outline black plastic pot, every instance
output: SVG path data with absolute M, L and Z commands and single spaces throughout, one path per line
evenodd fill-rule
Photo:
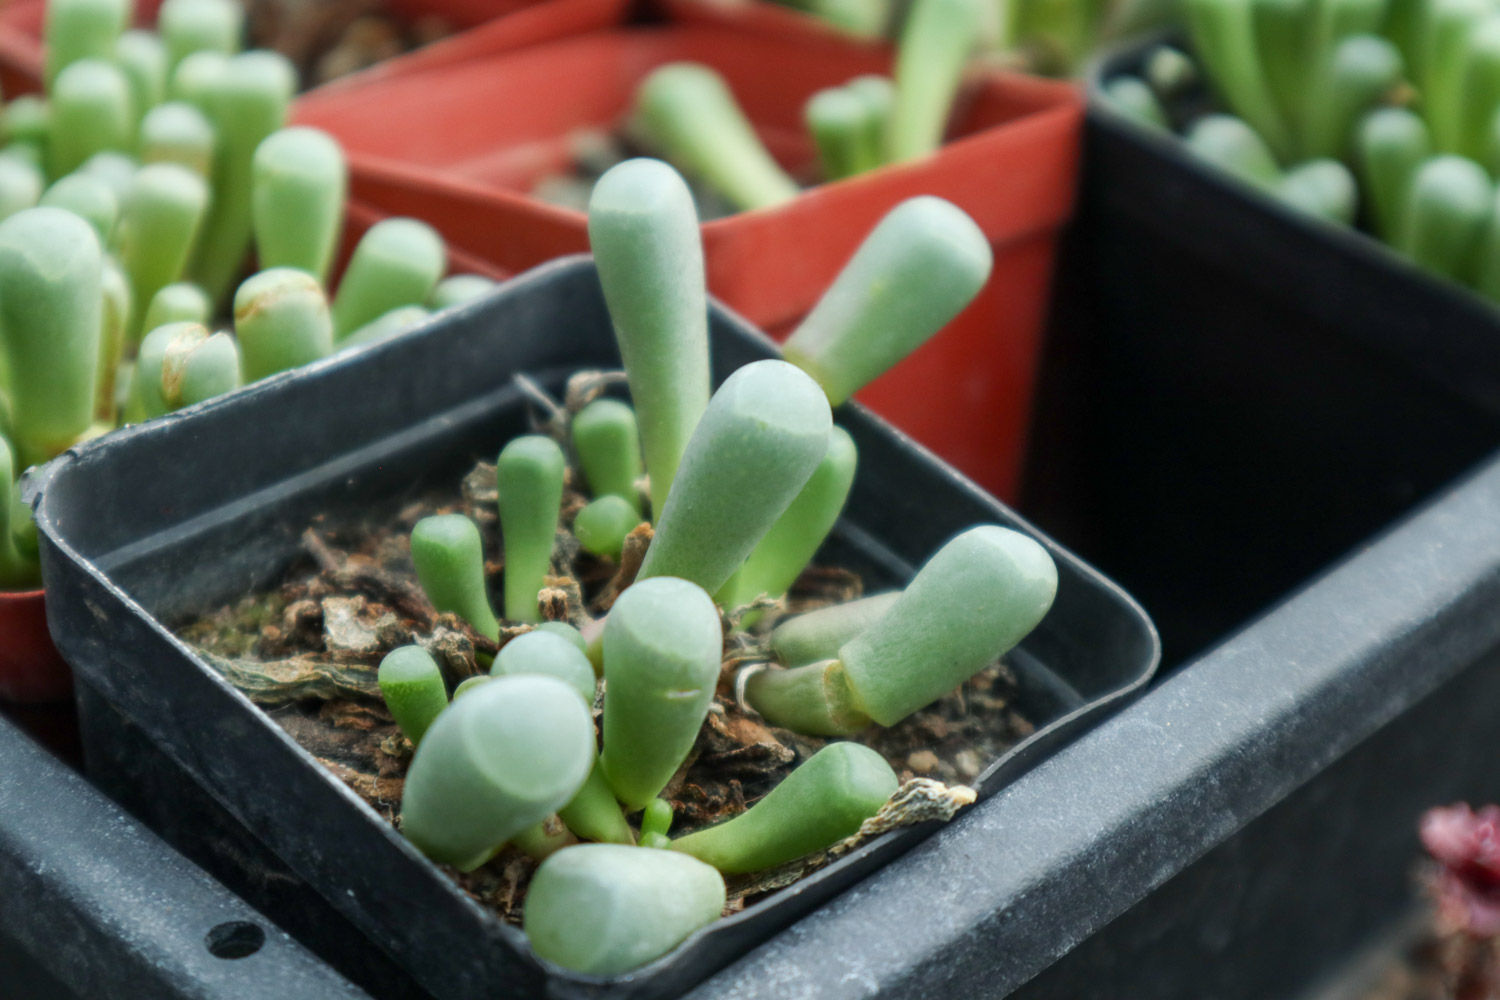
M 108 997 L 123 1000 L 335 1000 L 366 996 L 135 821 L 0 716 L 0 994 L 8 1000 L 67 1000 Z
M 312 516 L 398 497 L 424 484 L 448 481 L 526 427 L 526 403 L 511 377 L 522 371 L 555 386 L 571 371 L 619 365 L 611 329 L 590 261 L 573 259 L 550 264 L 412 334 L 349 359 L 333 360 L 71 452 L 44 470 L 37 504 L 53 632 L 78 675 L 86 754 L 95 778 L 172 841 L 210 866 L 338 967 L 382 996 L 411 993 L 415 984 L 376 984 L 365 963 L 386 956 L 442 1000 L 510 996 L 669 996 L 679 993 L 934 832 L 913 827 L 881 838 L 801 883 L 710 927 L 661 961 L 615 981 L 578 977 L 536 962 L 518 932 L 489 916 L 163 626 L 273 582 L 299 552 L 298 538 Z M 1129 596 L 1044 537 L 1058 562 L 1061 582 L 1054 610 L 1011 658 L 1022 682 L 1021 710 L 1040 725 L 1035 734 L 979 777 L 981 794 L 993 793 L 1043 761 L 1149 679 L 1160 652 L 1152 625 Z M 946 538 L 977 521 L 1033 528 L 858 406 L 837 415 L 859 445 L 862 463 L 848 507 L 824 558 L 863 571 L 871 582 L 899 583 Z M 716 378 L 776 351 L 771 342 L 716 306 L 711 319 Z M 296 911 L 323 900 L 342 916 L 332 921 L 299 919 Z M 358 927 L 368 942 L 338 932 L 338 925 Z

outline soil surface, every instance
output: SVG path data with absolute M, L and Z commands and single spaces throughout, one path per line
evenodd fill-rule
M 304 89 L 316 86 L 453 34 L 454 26 L 437 15 L 408 20 L 389 12 L 380 0 L 245 0 L 250 47 L 275 49 L 288 57 L 296 66 Z
M 432 514 L 462 512 L 478 524 L 490 553 L 500 553 L 494 465 L 482 462 L 460 481 L 394 508 L 374 508 L 357 518 L 322 517 L 305 528 L 302 557 L 277 587 L 183 625 L 177 630 L 287 732 L 393 825 L 398 821 L 403 782 L 412 751 L 385 708 L 377 687 L 377 666 L 387 651 L 417 641 L 437 658 L 451 687 L 482 671 L 475 654 L 493 654 L 498 647 L 452 615 L 436 615 L 417 582 L 409 554 L 409 534 L 417 521 Z M 1016 681 L 1004 663 L 996 663 L 943 699 L 892 728 L 874 727 L 856 739 L 884 755 L 904 783 L 901 791 L 861 834 L 833 850 L 772 871 L 729 879 L 729 913 L 810 873 L 869 837 L 899 825 L 950 817 L 974 795 L 964 786 L 1034 729 L 1015 709 Z M 735 699 L 734 682 L 738 669 L 765 661 L 764 640 L 772 625 L 786 616 L 863 596 L 863 580 L 839 568 L 814 566 L 799 579 L 785 603 L 769 605 L 749 633 L 732 627 L 747 608 L 728 611 L 723 669 L 716 697 L 690 758 L 662 794 L 675 808 L 673 836 L 733 817 L 760 798 L 827 741 L 768 726 Z M 567 527 L 586 501 L 578 474 L 570 468 L 550 576 L 542 601 L 545 618 L 581 625 L 604 614 L 637 570 L 650 538 L 649 524 L 636 528 L 619 563 L 584 553 Z M 509 848 L 472 874 L 451 873 L 463 888 L 503 918 L 519 924 L 524 891 L 537 862 Z M 501 593 L 502 556 L 486 565 L 492 596 Z M 503 621 L 502 644 L 530 627 Z M 559 409 L 552 427 L 567 419 Z

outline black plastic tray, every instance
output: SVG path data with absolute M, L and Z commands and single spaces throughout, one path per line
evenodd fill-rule
M 884 836 L 803 882 L 707 929 L 655 964 L 614 980 L 591 979 L 544 967 L 532 957 L 521 934 L 488 915 L 162 625 L 272 583 L 298 552 L 298 537 L 314 514 L 369 503 L 455 476 L 525 428 L 526 402 L 511 380 L 520 371 L 553 385 L 571 371 L 619 365 L 592 262 L 574 257 L 537 269 L 483 301 L 354 358 L 327 362 L 70 452 L 42 472 L 37 503 L 53 633 L 79 680 L 86 754 L 95 778 L 170 839 L 236 877 L 233 884 L 351 977 L 373 989 L 363 963 L 385 953 L 423 987 L 446 1000 L 523 996 L 668 996 L 679 993 L 934 832 L 931 825 Z M 1036 733 L 980 776 L 979 791 L 989 795 L 1043 760 L 1146 682 L 1160 657 L 1156 632 L 1140 608 L 1118 588 L 1042 535 L 1059 564 L 1060 584 L 1054 610 L 1011 658 L 1023 685 L 1021 710 L 1040 725 Z M 1034 529 L 916 445 L 856 406 L 837 414 L 861 449 L 857 484 L 826 556 L 887 584 L 902 581 L 946 538 L 977 521 Z M 749 361 L 775 355 L 773 343 L 716 306 L 711 323 L 716 378 Z M 320 897 L 369 937 L 370 947 L 293 912 Z M 290 871 L 276 871 L 255 838 Z
M 112 1000 L 350 1000 L 366 996 L 168 846 L 0 716 L 0 995 L 9 1000 L 69 1000 L 106 997 Z

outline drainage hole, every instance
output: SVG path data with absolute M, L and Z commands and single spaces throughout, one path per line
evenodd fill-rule
M 208 932 L 205 941 L 208 952 L 221 959 L 241 959 L 255 954 L 264 946 L 266 938 L 264 930 L 256 924 L 248 921 L 232 921 L 217 925 Z

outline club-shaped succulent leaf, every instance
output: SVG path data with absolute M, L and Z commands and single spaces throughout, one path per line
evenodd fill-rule
M 205 324 L 210 320 L 211 306 L 206 295 L 198 286 L 185 282 L 178 282 L 163 287 L 155 295 L 146 309 L 142 328 L 149 331 L 170 323 L 187 322 Z
M 161 288 L 180 280 L 209 211 L 210 195 L 204 179 L 186 167 L 173 163 L 157 163 L 143 167 L 137 172 L 125 199 L 119 225 L 120 258 L 131 279 L 135 301 L 148 304 Z M 139 339 L 141 329 L 138 325 L 132 329 L 132 339 Z
M 453 693 L 453 701 L 457 701 L 461 697 L 465 696 L 496 679 L 490 675 L 482 674 L 469 677 L 459 683 Z
M 895 67 L 895 98 L 889 125 L 889 159 L 899 162 L 925 156 L 940 147 L 967 58 L 975 46 L 980 7 L 978 0 L 915 0 L 902 32 Z
M 414 219 L 392 218 L 375 223 L 358 243 L 333 302 L 332 309 L 336 338 L 343 339 L 367 324 L 400 307 L 420 304 L 426 301 L 446 268 L 446 252 L 442 239 L 431 226 Z
M 133 313 L 133 297 L 128 277 L 111 256 L 105 255 L 101 275 L 101 330 L 96 388 L 95 417 L 104 426 L 113 428 L 117 412 L 117 380 L 128 337 L 128 329 Z
M 511 621 L 533 622 L 540 618 L 538 596 L 550 567 L 552 549 L 557 531 L 566 465 L 561 449 L 551 438 L 540 435 L 526 435 L 512 440 L 500 451 L 496 467 L 500 524 L 505 561 L 504 574 L 504 616 Z
M 694 856 L 728 875 L 760 871 L 830 847 L 857 832 L 864 821 L 876 814 L 900 785 L 889 763 L 878 752 L 856 743 L 838 742 L 824 747 L 794 770 L 749 810 L 730 820 L 674 840 L 671 849 Z
M 868 74 L 853 78 L 845 85 L 847 90 L 861 100 L 865 106 L 864 123 L 864 134 L 860 140 L 858 162 L 869 164 L 861 169 L 873 169 L 885 163 L 890 119 L 895 99 L 895 85 L 889 77 L 876 74 Z
M 1396 247 L 1420 266 L 1435 273 L 1461 280 L 1469 280 L 1475 267 L 1474 258 L 1494 204 L 1494 187 L 1483 168 L 1469 160 L 1455 156 L 1437 156 L 1424 163 L 1414 176 L 1408 191 Z
M 564 622 L 556 621 L 540 622 L 533 627 L 533 631 L 549 633 L 563 637 L 581 652 L 587 653 L 587 642 L 578 629 Z
M 138 123 L 145 112 L 161 103 L 165 95 L 167 80 L 167 57 L 165 48 L 159 36 L 151 31 L 133 30 L 120 35 L 114 44 L 113 60 L 126 76 L 132 95 L 132 107 Z
M 21 211 L 0 222 L 0 338 L 4 345 L 12 419 L 13 442 L 20 466 L 30 466 L 66 449 L 88 430 L 93 418 L 101 325 L 102 252 L 92 226 L 77 216 L 61 209 L 37 207 Z
M 409 645 L 395 648 L 382 659 L 378 671 L 378 684 L 387 708 L 403 733 L 414 746 L 419 745 L 428 729 L 442 711 L 448 707 L 449 699 L 441 670 L 433 658 L 419 645 Z
M 489 603 L 485 584 L 483 543 L 477 527 L 461 513 L 425 517 L 414 526 L 411 538 L 411 553 L 419 582 L 435 609 L 441 613 L 453 613 L 465 621 L 478 633 L 492 639 L 498 639 L 499 627 Z
M 659 517 L 688 441 L 710 397 L 706 288 L 702 244 L 693 199 L 681 177 L 668 165 L 657 160 L 633 159 L 611 168 L 596 184 L 589 205 L 589 239 L 628 379 L 650 486 L 653 517 Z
M 586 551 L 595 555 L 618 559 L 621 555 L 626 537 L 641 521 L 639 513 L 628 501 L 614 494 L 609 494 L 590 502 L 575 515 L 572 531 Z
M 772 632 L 770 639 L 771 651 L 780 663 L 790 668 L 835 658 L 843 645 L 867 629 L 882 617 L 900 596 L 900 591 L 891 591 L 820 609 L 796 616 L 777 626 Z
M 542 822 L 515 835 L 511 840 L 513 846 L 534 860 L 543 861 L 561 849 L 578 843 L 578 839 L 556 814 L 545 818 Z
M 670 847 L 670 840 L 668 836 L 674 817 L 674 811 L 670 802 L 657 797 L 648 803 L 642 812 L 641 823 L 641 846 L 654 847 Z
M 1117 111 L 1128 116 L 1138 123 L 1157 130 L 1169 130 L 1169 123 L 1166 113 L 1152 88 L 1139 78 L 1131 75 L 1122 75 L 1106 82 L 1103 89 L 1109 104 Z
M 309 127 L 292 127 L 271 134 L 260 145 L 254 155 L 253 223 L 256 248 L 261 267 L 297 267 L 325 282 L 342 227 L 348 171 L 342 148 L 329 134 Z
M 701 180 L 743 211 L 787 202 L 798 195 L 797 185 L 780 167 L 765 148 L 722 77 L 712 68 L 698 63 L 677 62 L 656 69 L 640 84 L 635 103 L 635 119 L 638 127 L 665 158 Z
M 528 890 L 523 926 L 533 950 L 540 957 L 562 967 L 591 975 L 608 976 L 627 972 L 665 954 L 698 929 L 719 919 L 727 897 L 723 879 L 715 869 L 684 854 L 611 844 L 585 844 L 566 848 L 549 857 L 539 868 Z
M 38 204 L 67 210 L 89 222 L 94 229 L 102 246 L 108 246 L 119 214 L 119 204 L 109 186 L 96 177 L 84 173 L 76 172 L 56 180 L 42 195 Z
M 168 96 L 170 101 L 188 103 L 197 108 L 212 122 L 216 120 L 215 102 L 222 89 L 229 65 L 229 56 L 217 51 L 198 51 L 190 54 L 176 64 L 169 79 Z
M 142 119 L 137 147 L 141 162 L 147 164 L 162 162 L 178 163 L 206 178 L 212 177 L 214 152 L 216 139 L 212 122 L 195 106 L 185 101 L 173 101 L 152 107 Z
M 36 206 L 43 195 L 44 177 L 39 168 L 19 158 L 7 155 L 0 155 L 0 219 L 7 218 L 19 212 Z
M 1407 109 L 1383 108 L 1370 113 L 1360 125 L 1356 140 L 1357 156 L 1376 231 L 1389 243 L 1400 244 L 1398 233 L 1412 179 L 1420 167 L 1432 154 L 1432 145 L 1426 124 L 1420 116 Z
M 71 173 L 97 152 L 104 150 L 128 150 L 133 148 L 136 121 L 129 84 L 122 72 L 113 64 L 95 59 L 85 59 L 71 64 L 59 74 L 50 95 L 51 127 L 49 141 L 50 172 L 54 177 Z
M 860 97 L 843 87 L 831 87 L 815 93 L 805 106 L 804 115 L 808 129 L 817 148 L 821 174 L 825 181 L 837 180 L 860 172 L 859 159 L 865 130 L 866 104 Z
M 429 858 L 466 871 L 484 862 L 496 846 L 539 823 L 573 798 L 588 776 L 594 755 L 594 728 L 588 707 L 568 684 L 549 676 L 514 676 L 495 679 L 454 702 L 429 727 L 412 760 L 405 782 L 401 824 L 402 833 Z
M 34 555 L 23 553 L 16 545 L 13 518 L 30 516 L 24 505 L 9 503 L 14 481 L 15 463 L 10 444 L 0 435 L 0 501 L 0 553 L 0 592 L 32 589 L 40 584 L 40 571 Z
M 785 344 L 785 357 L 811 374 L 824 388 L 832 405 L 837 405 L 911 353 L 967 306 L 987 282 L 994 258 L 988 241 L 975 222 L 953 204 L 933 196 L 922 196 L 902 202 L 876 225 L 821 299 Z
M 427 308 L 418 304 L 398 307 L 365 324 L 337 342 L 338 348 L 343 349 L 377 343 L 419 326 L 432 315 Z
M 685 580 L 665 577 L 639 581 L 624 591 L 613 606 L 604 629 L 602 640 L 605 682 L 602 768 L 618 798 L 632 809 L 642 808 L 661 791 L 692 747 L 711 703 L 720 668 L 723 637 L 718 612 L 707 592 Z
M 115 150 L 105 150 L 91 156 L 82 166 L 81 172 L 104 182 L 114 194 L 122 209 L 130 188 L 140 164 L 131 155 Z
M 1258 8 L 1253 0 L 1185 0 L 1184 10 L 1196 50 L 1219 91 L 1235 114 L 1249 123 L 1270 149 L 1289 155 L 1293 143 L 1290 129 L 1278 106 L 1256 40 L 1255 12 Z M 1296 65 L 1312 65 L 1303 46 L 1275 44 L 1266 51 L 1281 54 Z M 1301 56 L 1300 60 L 1292 59 L 1293 54 Z
M 546 675 L 556 677 L 573 686 L 587 703 L 593 703 L 597 681 L 588 659 L 575 643 L 564 637 L 550 632 L 533 630 L 510 640 L 501 648 L 492 665 L 491 672 L 493 676 Z
M 161 397 L 169 412 L 218 397 L 242 385 L 240 361 L 237 344 L 231 335 L 224 332 L 210 334 L 206 329 L 195 324 L 182 324 L 183 329 L 167 344 L 161 360 Z
M 1402 79 L 1402 60 L 1394 45 L 1380 37 L 1361 35 L 1345 39 L 1332 50 L 1314 75 L 1315 100 L 1307 101 L 1302 128 L 1301 159 L 1331 158 L 1340 159 L 1348 153 L 1361 116 Z
M 1325 158 L 1309 160 L 1287 171 L 1278 186 L 1278 194 L 1282 200 L 1310 214 L 1344 225 L 1352 224 L 1358 203 L 1358 186 L 1352 174 L 1340 161 Z
M 208 52 L 231 55 L 239 51 L 243 34 L 244 8 L 233 0 L 163 0 L 157 17 L 157 27 L 167 49 L 169 64 L 174 69 L 193 52 Z
M 62 70 L 80 60 L 106 60 L 112 57 L 116 40 L 127 25 L 133 4 L 130 0 L 47 0 L 44 21 L 45 79 L 51 91 Z
M 126 423 L 135 423 L 163 415 L 170 410 L 162 395 L 162 377 L 163 363 L 168 347 L 181 336 L 196 341 L 207 338 L 208 330 L 200 324 L 189 322 L 175 322 L 152 329 L 142 339 L 138 348 L 125 416 Z
M 633 844 L 634 836 L 597 757 L 588 779 L 571 801 L 559 811 L 560 818 L 582 839 L 604 843 Z
M 1271 190 L 1280 182 L 1282 174 L 1273 154 L 1260 134 L 1243 120 L 1230 115 L 1212 114 L 1199 119 L 1186 135 L 1185 142 L 1189 150 L 1211 163 L 1251 184 Z
M 772 723 L 819 735 L 849 735 L 862 728 L 861 715 L 888 727 L 947 693 L 1010 649 L 1037 625 L 1050 607 L 1058 584 L 1055 564 L 1041 544 L 1018 532 L 991 524 L 966 530 L 941 547 L 884 615 L 841 648 L 838 660 L 783 671 L 767 670 L 755 674 L 745 685 L 748 702 Z
M 639 493 L 635 485 L 643 470 L 640 448 L 639 430 L 634 409 L 619 400 L 600 398 L 586 405 L 572 420 L 571 431 L 572 441 L 589 488 L 596 499 L 611 495 L 624 499 L 639 516 Z
M 39 150 L 45 149 L 49 141 L 51 128 L 51 113 L 47 101 L 39 95 L 26 94 L 14 97 L 6 102 L 0 114 L 0 127 L 3 131 L 3 141 L 11 147 L 24 146 Z
M 426 306 L 434 312 L 473 301 L 490 293 L 498 285 L 494 280 L 480 275 L 470 274 L 460 274 L 451 276 L 440 281 L 428 298 Z
M 216 303 L 223 300 L 239 275 L 250 243 L 252 230 L 253 157 L 261 141 L 284 125 L 289 102 L 295 90 L 296 72 L 288 60 L 277 52 L 255 50 L 230 57 L 204 109 L 214 126 L 217 140 L 213 186 L 214 197 L 192 273 Z
M 825 455 L 806 484 L 717 596 L 726 608 L 735 608 L 750 603 L 763 594 L 775 599 L 783 596 L 811 560 L 836 523 L 852 487 L 857 463 L 857 448 L 844 428 L 834 426 L 831 430 Z M 747 617 L 744 626 L 754 623 Z
M 321 285 L 310 273 L 283 267 L 262 271 L 243 282 L 236 293 L 234 303 L 235 332 L 240 342 L 247 383 L 306 364 L 331 354 L 333 347 L 331 314 Z
M 1466 99 L 1465 89 L 1470 65 L 1466 57 L 1475 31 L 1493 11 L 1491 5 L 1481 0 L 1429 0 L 1421 24 L 1421 56 L 1417 81 L 1423 97 L 1423 105 L 1436 147 L 1440 152 L 1457 153 L 1463 146 L 1462 129 Z
M 637 579 L 668 576 L 692 581 L 712 593 L 722 587 L 805 486 L 826 453 L 832 422 L 827 400 L 818 385 L 801 370 L 784 361 L 762 360 L 742 367 L 729 376 L 713 396 L 689 443 Z

